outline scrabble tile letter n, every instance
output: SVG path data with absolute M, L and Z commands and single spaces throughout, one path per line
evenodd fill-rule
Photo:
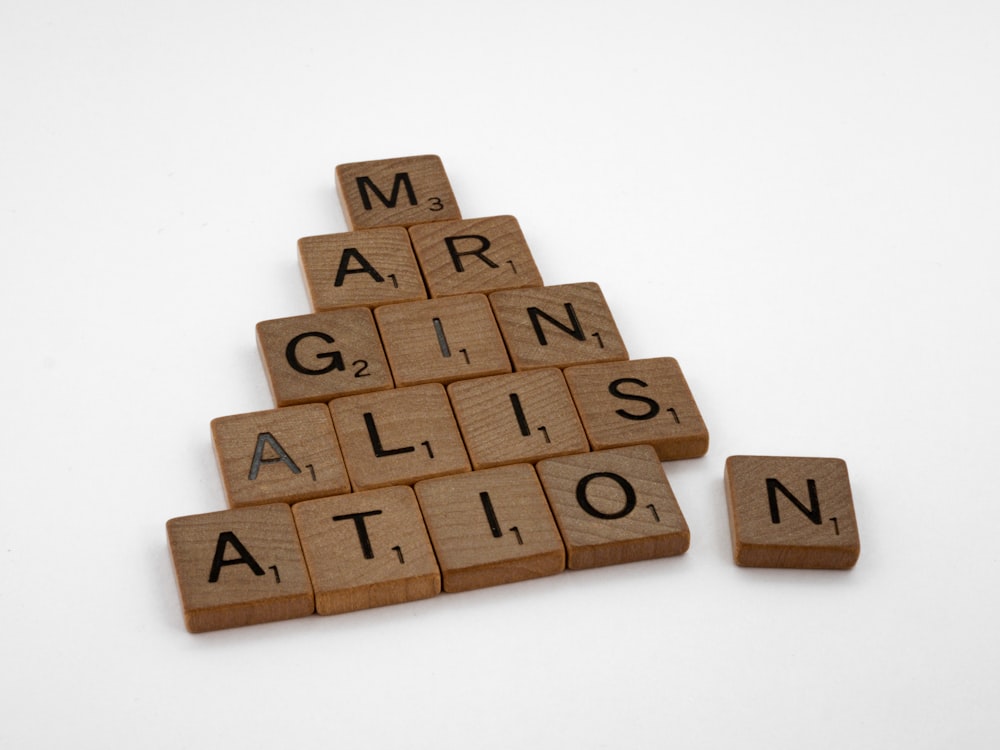
M 846 463 L 837 458 L 815 458 L 748 456 L 733 456 L 726 459 L 725 486 L 729 510 L 734 560 L 738 565 L 752 567 L 846 569 L 853 567 L 859 557 L 860 545 Z
M 418 223 L 460 219 L 461 215 L 440 158 L 432 154 L 383 160 L 337 165 L 336 174 L 338 191 L 349 226 L 353 230 L 392 226 L 410 226 Z

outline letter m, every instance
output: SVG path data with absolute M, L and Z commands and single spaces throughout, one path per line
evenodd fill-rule
M 410 205 L 417 206 L 417 201 L 408 172 L 395 173 L 391 194 L 388 199 L 368 176 L 357 177 L 356 181 L 363 205 L 366 210 L 372 210 L 373 206 L 369 192 L 369 189 L 386 208 L 394 208 L 398 200 L 401 186 L 405 189 Z

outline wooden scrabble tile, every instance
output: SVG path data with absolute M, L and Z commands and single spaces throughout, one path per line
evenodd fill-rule
M 461 215 L 441 159 L 433 154 L 344 164 L 336 167 L 337 189 L 350 229 L 359 229 L 390 226 L 409 226 L 416 223 L 460 219 Z
M 516 217 L 505 215 L 482 218 L 414 225 L 408 228 L 412 244 L 431 296 L 436 297 L 477 292 L 484 293 L 513 288 L 542 286 L 542 280 Z
M 349 476 L 356 491 L 398 484 L 410 484 L 421 479 L 470 470 L 470 464 L 444 388 L 441 384 L 433 383 L 388 391 L 342 397 L 330 402 L 329 407 L 342 446 Z
M 566 546 L 568 569 L 582 569 L 678 555 L 688 550 L 690 538 L 689 530 L 654 449 L 646 445 L 548 459 L 540 462 L 536 468 Z
M 258 347 L 274 400 L 278 407 L 310 402 L 326 402 L 337 396 L 393 388 L 393 381 L 371 311 L 367 308 L 357 307 L 259 322 L 256 327 Z
M 727 459 L 725 470 L 725 486 L 729 512 L 734 561 L 739 565 L 753 567 L 828 569 L 847 569 L 854 566 L 860 554 L 860 544 L 846 462 L 836 458 L 732 456 Z
M 556 574 L 565 568 L 565 553 L 559 534 L 533 468 L 529 465 L 521 464 L 417 482 L 415 489 L 440 566 L 445 592 L 458 592 Z
M 293 513 L 316 598 L 316 611 L 323 616 L 432 597 L 441 592 L 441 575 L 414 493 L 409 486 L 395 486 L 348 495 L 307 501 L 293 505 Z
M 486 295 L 472 294 L 383 306 L 375 309 L 375 316 L 396 385 L 403 386 L 432 382 L 450 382 L 455 380 L 511 372 L 511 364 Z
M 629 356 L 600 288 L 596 283 L 581 283 L 493 292 L 489 297 L 515 369 L 524 370 L 542 367 L 564 367 L 583 363 L 625 360 Z
M 611 363 L 584 365 L 567 368 L 564 372 L 592 448 L 596 450 L 639 444 L 652 444 L 663 461 L 703 456 L 708 450 L 709 434 L 686 381 L 675 358 L 663 357 Z
M 405 228 L 397 227 L 306 237 L 298 241 L 300 263 L 313 311 L 321 311 L 358 306 L 372 307 L 383 304 L 428 298 L 427 292 Z
M 214 447 L 229 506 L 233 508 L 279 502 L 292 503 L 306 499 L 350 492 L 350 484 L 327 407 L 323 404 L 307 404 L 217 418 L 210 422 Z
M 166 527 L 187 629 L 195 633 L 306 616 L 314 612 L 313 592 L 289 506 L 283 503 L 174 518 L 168 521 Z
M 534 462 L 543 458 L 587 451 L 588 443 L 562 374 L 557 368 L 494 376 L 452 383 L 447 389 L 474 468 L 481 469 L 512 463 Z

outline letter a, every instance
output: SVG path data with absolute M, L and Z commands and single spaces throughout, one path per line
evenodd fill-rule
M 365 273 L 371 276 L 374 281 L 380 283 L 384 282 L 384 279 L 362 254 L 355 248 L 344 248 L 334 282 L 334 287 L 339 287 L 343 285 L 347 274 Z M 349 268 L 352 259 L 358 263 L 359 268 Z
M 263 432 L 258 435 L 253 459 L 248 478 L 251 482 L 257 478 L 261 464 L 284 463 L 295 475 L 302 472 L 276 439 L 268 432 Z M 278 455 L 273 458 L 263 458 L 263 452 L 266 444 Z
M 214 557 L 209 577 L 209 583 L 218 582 L 220 571 L 223 566 L 243 564 L 247 565 L 256 576 L 266 575 L 263 569 L 232 531 L 220 532 L 218 539 Z M 227 544 L 232 545 L 240 557 L 228 560 L 224 559 Z

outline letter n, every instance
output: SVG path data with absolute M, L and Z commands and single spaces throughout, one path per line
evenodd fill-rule
M 780 522 L 777 497 L 777 490 L 780 490 L 782 494 L 816 525 L 822 524 L 822 520 L 815 480 L 807 478 L 807 486 L 809 495 L 810 505 L 808 509 L 785 487 L 775 478 L 767 478 L 766 482 L 772 523 L 776 524 Z
M 539 321 L 542 319 L 576 339 L 582 341 L 586 340 L 586 336 L 574 310 L 572 303 L 565 303 L 564 308 L 570 321 L 568 325 L 564 324 L 555 318 L 536 307 L 527 308 L 528 315 L 540 345 L 547 346 L 547 339 Z

